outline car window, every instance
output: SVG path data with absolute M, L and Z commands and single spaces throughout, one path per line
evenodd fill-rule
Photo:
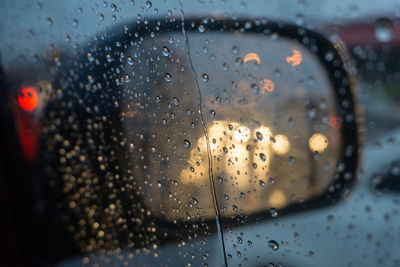
M 1 184 L 4 189 L 4 212 L 8 231 L 4 243 L 14 244 L 5 260 L 21 266 L 156 266 L 399 266 L 399 194 L 399 87 L 398 59 L 400 1 L 390 0 L 384 2 L 351 0 L 329 1 L 302 0 L 296 1 L 140 1 L 134 0 L 98 1 L 7 1 L 0 2 L 0 76 L 3 131 L 0 172 Z

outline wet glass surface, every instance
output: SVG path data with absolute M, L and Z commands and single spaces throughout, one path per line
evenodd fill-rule
M 395 0 L 385 2 L 349 0 L 333 1 L 217 1 L 126 1 L 1 1 L 0 9 L 1 120 L 3 124 L 0 175 L 4 196 L 5 218 L 10 218 L 10 239 L 16 244 L 13 266 L 79 266 L 83 265 L 140 266 L 164 265 L 169 266 L 398 266 L 400 261 L 399 246 L 399 118 L 399 75 L 398 71 L 400 2 Z

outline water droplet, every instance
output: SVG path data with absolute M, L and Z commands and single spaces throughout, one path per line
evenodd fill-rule
M 209 110 L 211 111 L 209 113 L 212 118 L 215 118 L 216 114 L 217 113 L 213 110 Z
M 291 167 L 292 166 L 296 163 L 296 158 L 292 156 L 289 156 L 288 159 L 288 163 Z
M 265 184 L 266 183 L 262 180 L 260 180 L 259 183 L 260 187 L 263 188 L 264 188 Z
M 259 155 L 261 160 L 264 161 L 266 161 L 266 155 L 264 153 L 260 153 Z
M 127 63 L 132 66 L 134 63 L 134 59 L 133 58 L 128 56 L 127 59 Z
M 185 139 L 184 142 L 184 147 L 186 148 L 190 148 L 190 144 L 191 145 L 189 140 Z
M 77 20 L 76 18 L 72 20 L 72 25 L 76 27 L 77 25 L 78 27 L 79 23 L 78 18 Z
M 279 249 L 279 245 L 276 241 L 272 240 L 271 239 L 268 243 L 268 246 L 274 250 L 275 250 L 275 251 Z
M 241 65 L 242 65 L 244 61 L 243 62 L 243 58 L 239 57 L 238 56 L 235 60 L 236 65 L 240 66 Z
M 296 239 L 299 239 L 300 237 L 299 233 L 295 232 L 294 235 Z
M 375 35 L 378 40 L 382 42 L 388 42 L 392 39 L 393 31 L 393 26 L 391 21 L 387 19 L 382 18 L 382 19 L 377 20 L 375 24 Z
M 227 63 L 223 63 L 223 69 L 226 71 L 230 70 L 229 69 L 229 65 Z
M 146 6 L 147 8 L 151 8 L 152 6 L 152 5 L 151 1 L 146 1 Z
M 328 51 L 325 55 L 325 59 L 327 62 L 331 62 L 334 58 L 334 53 L 332 51 Z
M 232 205 L 232 208 L 234 212 L 237 212 L 238 211 L 238 207 L 236 205 Z
M 204 82 L 208 82 L 209 78 L 208 74 L 204 74 L 202 75 L 202 79 Z
M 256 84 L 252 84 L 251 87 L 251 91 L 255 94 L 259 94 L 260 93 L 260 89 L 258 85 Z
M 314 107 L 310 105 L 308 105 L 306 109 L 307 114 L 308 118 L 313 119 L 315 119 L 317 115 L 317 109 Z
M 169 51 L 168 47 L 164 46 L 162 49 L 162 53 L 164 57 L 165 55 L 165 57 L 169 56 Z
M 278 217 L 278 213 L 277 209 L 273 208 L 270 208 L 270 213 L 273 218 L 274 218 Z
M 94 83 L 94 78 L 90 75 L 88 75 L 88 79 L 89 83 L 92 83 L 90 84 Z
M 179 104 L 179 99 L 177 97 L 173 97 L 173 102 L 175 106 L 178 106 Z
M 194 205 L 198 205 L 199 202 L 198 201 L 196 198 L 192 198 L 192 202 Z
M 53 25 L 53 21 L 52 18 L 48 17 L 47 16 L 46 20 L 49 26 Z
M 130 143 L 129 147 L 131 151 L 135 149 L 135 145 L 132 143 Z
M 269 180 L 268 180 L 271 185 L 275 184 L 275 179 L 271 177 L 270 176 Z
M 111 8 L 112 12 L 115 12 L 117 8 L 115 4 L 111 4 Z
M 217 178 L 217 182 L 220 184 L 222 184 L 223 180 L 223 178 L 219 176 Z
M 239 52 L 239 48 L 237 46 L 233 46 L 233 48 L 232 49 L 234 54 L 238 54 Z
M 198 30 L 200 33 L 204 33 L 206 31 L 206 27 L 202 24 L 198 26 Z
M 291 117 L 288 119 L 288 123 L 290 127 L 294 127 L 296 122 L 295 118 Z
M 107 62 L 109 62 L 109 63 L 113 61 L 113 59 L 111 55 L 109 54 L 107 54 L 106 57 Z
M 256 138 L 260 141 L 264 140 L 263 139 L 263 136 L 261 132 L 257 131 L 256 134 Z
M 296 17 L 296 23 L 298 26 L 302 26 L 304 22 L 304 18 L 303 14 L 297 14 Z
M 170 73 L 166 73 L 165 75 L 165 79 L 169 84 L 172 80 L 172 75 Z

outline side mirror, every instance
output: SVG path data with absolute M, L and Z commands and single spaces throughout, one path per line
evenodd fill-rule
M 221 223 L 223 227 L 334 204 L 353 186 L 358 161 L 359 139 L 358 111 L 354 95 L 355 79 L 347 53 L 340 42 L 332 43 L 321 35 L 307 29 L 281 23 L 258 21 L 251 23 L 241 20 L 211 20 L 173 21 L 162 24 L 152 21 L 136 26 L 128 25 L 100 36 L 80 51 L 79 56 L 63 67 L 60 78 L 52 84 L 59 89 L 58 97 L 49 103 L 43 125 L 42 146 L 42 160 L 62 210 L 64 220 L 82 251 L 89 252 L 105 248 L 145 246 L 156 240 L 193 237 L 209 234 L 218 228 L 214 223 L 210 228 L 209 221 Z

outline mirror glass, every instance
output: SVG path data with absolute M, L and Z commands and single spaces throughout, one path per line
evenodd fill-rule
M 135 180 L 142 190 L 143 201 L 156 217 L 172 221 L 208 219 L 215 218 L 215 212 L 223 218 L 246 215 L 262 214 L 273 217 L 280 210 L 309 201 L 324 194 L 333 182 L 337 163 L 342 152 L 341 125 L 335 100 L 335 92 L 323 65 L 312 52 L 296 41 L 273 34 L 230 33 L 205 31 L 193 31 L 162 34 L 147 38 L 136 38 L 125 51 L 123 69 L 126 81 L 121 81 L 123 94 L 121 106 L 123 135 L 126 149 L 119 159 L 129 165 Z

